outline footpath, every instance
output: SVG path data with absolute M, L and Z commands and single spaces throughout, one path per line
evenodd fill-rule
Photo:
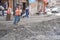
M 2 19 L 0 22 L 0 40 L 60 40 L 60 36 L 56 35 L 59 34 L 60 34 L 60 30 L 58 30 L 60 25 L 59 21 L 60 23 L 60 16 L 56 15 L 52 14 L 54 15 L 49 15 L 51 14 L 47 15 L 41 15 L 31 16 L 28 18 L 21 18 L 20 23 L 19 21 L 18 25 L 13 25 L 13 16 L 11 21 L 7 21 L 3 20 L 4 18 L 5 17 L 0 18 Z M 57 28 L 57 30 L 53 30 L 56 29 Z M 58 19 L 58 20 L 57 21 L 57 19 Z
M 11 20 L 12 21 L 6 21 L 5 18 L 7 17 L 0 17 L 0 29 L 7 29 L 8 27 L 15 26 L 24 25 L 24 26 L 28 25 L 32 23 L 40 22 L 47 21 L 55 19 L 60 18 L 60 16 L 56 15 L 52 14 L 54 15 L 49 14 L 51 15 L 39 15 L 31 16 L 28 18 L 21 18 L 20 23 L 19 21 L 18 25 L 14 25 L 13 23 L 14 17 L 12 15 Z

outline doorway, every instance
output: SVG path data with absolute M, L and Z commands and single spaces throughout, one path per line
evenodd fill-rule
M 26 7 L 26 3 L 24 2 L 23 2 L 23 9 L 24 11 Z

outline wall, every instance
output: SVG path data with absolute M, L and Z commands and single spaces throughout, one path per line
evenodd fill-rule
M 60 0 L 56 0 L 56 6 L 59 7 L 60 7 Z
M 10 6 L 13 10 L 13 0 L 9 0 L 9 8 Z
M 9 6 L 13 9 L 13 0 L 11 0 L 7 1 L 9 2 Z M 14 3 L 26 2 L 26 0 L 14 0 L 16 2 Z
M 29 7 L 29 11 L 32 16 L 34 14 L 37 13 L 37 2 L 35 3 L 30 3 Z

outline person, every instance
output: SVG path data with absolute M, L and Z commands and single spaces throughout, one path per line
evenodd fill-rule
M 20 16 L 22 11 L 20 7 L 20 6 L 16 8 L 15 12 L 15 16 L 14 23 L 12 24 L 17 24 L 20 20 Z
M 7 10 L 6 20 L 9 21 L 10 21 L 11 17 L 11 8 L 9 6 Z
M 2 9 L 2 16 L 4 16 L 4 8 L 1 4 L 0 7 L 1 11 Z
M 5 9 L 6 10 L 8 6 L 8 3 L 6 1 L 3 6 Z
M 29 16 L 29 7 L 27 6 L 23 15 L 23 18 L 26 17 L 28 18 Z
M 27 5 L 26 10 L 26 16 L 28 19 L 29 15 L 29 7 Z

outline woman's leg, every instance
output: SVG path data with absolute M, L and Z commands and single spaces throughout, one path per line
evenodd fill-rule
M 14 23 L 12 24 L 16 24 L 18 19 L 18 16 L 15 16 Z
M 20 16 L 18 16 L 18 21 L 17 24 L 20 20 Z

